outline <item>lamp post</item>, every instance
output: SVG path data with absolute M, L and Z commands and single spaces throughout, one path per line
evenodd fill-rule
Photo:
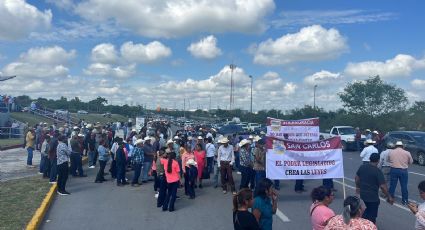
M 253 109 L 253 78 L 250 74 L 249 77 L 251 81 L 251 94 L 250 107 L 250 111 L 252 115 Z
M 233 89 L 234 85 L 233 80 L 233 72 L 236 67 L 237 66 L 233 64 L 232 63 L 229 67 L 231 71 L 231 79 L 230 100 L 229 110 L 232 110 L 233 102 L 234 104 Z
M 313 108 L 316 109 L 316 103 L 315 100 L 316 101 L 315 97 L 316 99 L 316 91 L 317 85 L 314 85 L 314 100 Z
M 209 111 L 208 112 L 212 111 L 211 110 L 211 95 L 209 95 Z

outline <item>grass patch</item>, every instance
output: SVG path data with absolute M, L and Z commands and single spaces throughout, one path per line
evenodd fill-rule
M 20 143 L 22 146 L 23 142 L 23 138 L 11 138 L 9 139 L 0 139 L 0 149 L 11 146 L 19 145 Z
M 30 113 L 22 112 L 14 112 L 10 114 L 12 118 L 24 123 L 28 122 L 30 126 L 35 126 L 33 125 L 38 124 L 41 122 L 45 122 L 49 124 L 50 125 L 52 125 L 54 121 L 52 120 L 39 115 L 34 115 Z M 60 122 L 59 124 L 61 124 Z
M 17 179 L 4 182 L 0 182 L 0 229 L 10 230 L 15 229 L 24 229 L 45 197 L 51 186 L 48 181 L 38 176 Z

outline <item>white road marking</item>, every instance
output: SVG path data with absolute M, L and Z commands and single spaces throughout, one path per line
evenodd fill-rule
M 423 174 L 415 172 L 408 171 L 408 173 L 415 174 L 413 175 L 425 176 L 425 174 Z
M 278 209 L 277 208 L 276 215 L 276 216 L 280 218 L 283 222 L 290 222 L 290 219 L 285 215 Z
M 394 203 L 393 205 L 397 207 L 406 211 L 411 212 L 409 208 L 408 210 L 408 208 L 398 204 Z M 355 187 L 345 184 L 345 186 L 354 190 L 355 190 Z M 339 184 L 343 185 L 343 183 L 337 180 L 335 180 L 333 181 Z M 386 200 L 385 199 L 380 197 L 380 200 L 386 202 Z

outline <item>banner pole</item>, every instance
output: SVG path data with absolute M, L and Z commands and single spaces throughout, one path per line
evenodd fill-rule
M 346 190 L 345 181 L 345 177 L 342 178 L 343 188 L 343 195 L 345 201 L 346 198 Z

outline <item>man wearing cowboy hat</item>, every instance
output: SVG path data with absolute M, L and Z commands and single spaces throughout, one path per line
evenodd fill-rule
M 139 184 L 139 179 L 141 172 L 142 165 L 144 164 L 144 160 L 143 143 L 143 139 L 137 139 L 134 143 L 135 143 L 135 145 L 131 160 L 134 170 L 133 178 L 131 184 L 133 186 L 138 186 L 142 184 L 140 182 Z
M 394 194 L 398 181 L 400 181 L 401 190 L 402 194 L 402 204 L 405 205 L 408 203 L 408 192 L 407 188 L 408 178 L 408 170 L 409 165 L 413 163 L 413 159 L 412 158 L 411 153 L 403 149 L 404 145 L 403 145 L 402 141 L 397 141 L 395 145 L 395 149 L 390 152 L 388 157 L 391 164 L 390 175 L 390 187 L 389 191 L 392 197 L 394 197 Z
M 389 187 L 390 178 L 390 174 L 391 164 L 389 161 L 389 153 L 395 148 L 395 144 L 392 142 L 388 142 L 386 145 L 387 149 L 381 152 L 380 156 L 380 160 L 378 165 L 378 169 L 379 167 L 383 173 L 384 177 L 388 187 Z
M 82 147 L 80 143 L 79 138 L 81 138 L 84 136 L 81 134 L 75 134 L 70 141 L 71 153 L 70 157 L 71 163 L 70 171 L 72 176 L 75 177 L 77 176 L 77 172 L 75 171 L 78 171 L 78 175 L 80 177 L 84 177 L 88 176 L 84 174 L 82 166 Z
M 251 151 L 251 141 L 246 139 L 244 139 L 239 143 L 240 149 L 240 168 L 241 174 L 242 176 L 240 185 L 240 189 L 244 188 L 248 188 L 249 184 L 251 189 L 254 189 L 254 176 L 253 163 Z
M 235 186 L 232 173 L 232 167 L 234 163 L 235 159 L 233 148 L 233 146 L 229 144 L 229 140 L 225 137 L 220 140 L 220 141 L 223 145 L 219 147 L 217 154 L 218 167 L 220 168 L 221 180 L 223 192 L 225 194 L 227 193 L 227 189 L 228 185 L 230 185 L 232 193 L 236 194 Z
M 364 164 L 366 164 L 370 162 L 370 159 L 369 159 L 372 153 L 378 153 L 378 151 L 374 146 L 375 142 L 372 140 L 371 139 L 367 139 L 365 142 L 366 147 L 364 148 L 360 154 L 360 158 L 361 157 Z
M 142 178 L 142 183 L 147 183 L 149 179 L 150 180 L 154 180 L 150 177 L 148 177 L 149 170 L 151 169 L 152 164 L 155 153 L 155 152 L 151 143 L 151 137 L 145 137 L 144 140 L 144 144 L 142 148 L 144 153 L 143 171 Z

